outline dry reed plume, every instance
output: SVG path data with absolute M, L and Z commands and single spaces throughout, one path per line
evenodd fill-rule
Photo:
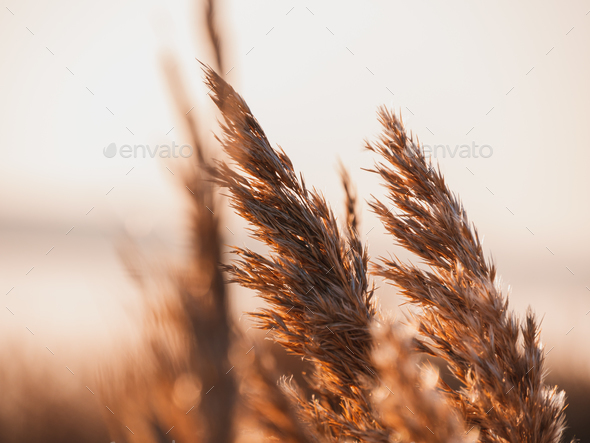
M 386 441 L 385 432 L 373 410 L 369 398 L 370 380 L 374 378 L 370 356 L 372 344 L 370 326 L 378 314 L 367 278 L 368 257 L 360 242 L 351 216 L 346 235 L 341 234 L 335 217 L 323 197 L 314 190 L 309 190 L 295 172 L 289 159 L 282 151 L 275 151 L 243 99 L 212 70 L 206 69 L 207 86 L 212 90 L 212 99 L 223 114 L 222 128 L 224 135 L 221 141 L 225 151 L 236 164 L 238 171 L 224 162 L 219 163 L 215 172 L 218 182 L 230 191 L 232 207 L 253 226 L 253 236 L 267 245 L 271 252 L 265 257 L 246 248 L 234 248 L 241 260 L 228 269 L 233 281 L 258 292 L 269 307 L 253 314 L 260 328 L 270 330 L 273 338 L 291 352 L 304 358 L 313 364 L 314 372 L 309 381 L 321 397 L 308 402 L 299 396 L 296 389 L 288 390 L 299 402 L 302 413 L 318 430 L 334 437 L 369 437 L 377 441 Z
M 455 376 L 463 385 L 457 392 L 447 388 L 449 400 L 471 425 L 481 429 L 481 442 L 558 442 L 564 428 L 564 394 L 544 385 L 544 355 L 539 339 L 539 327 L 531 310 L 522 324 L 508 308 L 508 300 L 502 294 L 494 265 L 485 259 L 477 231 L 471 226 L 460 202 L 447 187 L 440 172 L 427 163 L 419 147 L 406 133 L 400 119 L 385 109 L 380 109 L 379 117 L 384 129 L 379 141 L 367 144 L 368 149 L 380 155 L 384 161 L 376 164 L 375 170 L 382 178 L 395 212 L 377 199 L 371 203 L 373 210 L 378 214 L 387 230 L 403 247 L 417 255 L 431 268 L 427 271 L 395 260 L 385 260 L 377 269 L 377 273 L 392 281 L 412 303 L 422 308 L 416 315 L 421 336 L 419 350 L 444 358 Z

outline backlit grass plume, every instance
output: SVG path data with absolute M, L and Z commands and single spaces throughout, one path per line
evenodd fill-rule
M 334 215 L 323 197 L 315 191 L 307 188 L 302 178 L 298 177 L 285 153 L 272 148 L 262 129 L 245 102 L 227 83 L 212 70 L 206 69 L 206 84 L 212 91 L 212 98 L 223 115 L 221 143 L 235 166 L 222 162 L 218 164 L 216 174 L 218 182 L 229 190 L 231 206 L 252 225 L 253 236 L 271 248 L 265 257 L 247 248 L 234 248 L 241 260 L 228 269 L 234 281 L 259 293 L 269 306 L 254 315 L 260 328 L 272 330 L 272 337 L 288 350 L 312 363 L 315 372 L 310 378 L 313 387 L 323 397 L 309 403 L 301 399 L 300 406 L 314 423 L 334 436 L 369 437 L 381 442 L 385 432 L 372 411 L 367 384 L 374 379 L 370 356 L 372 341 L 369 327 L 378 314 L 366 270 L 368 257 L 360 242 L 354 225 L 350 222 L 345 236 L 341 233 Z
M 377 269 L 377 273 L 393 282 L 413 304 L 422 308 L 415 314 L 420 326 L 420 349 L 446 360 L 453 374 L 463 385 L 457 392 L 447 389 L 450 399 L 470 426 L 480 428 L 481 442 L 541 443 L 558 442 L 564 428 L 564 393 L 544 385 L 544 354 L 539 339 L 539 327 L 532 312 L 528 312 L 524 321 L 520 321 L 508 308 L 508 301 L 501 291 L 494 265 L 486 259 L 476 229 L 470 225 L 465 211 L 457 197 L 448 189 L 440 172 L 427 163 L 418 144 L 407 135 L 400 120 L 383 108 L 378 114 L 384 130 L 378 140 L 368 144 L 368 148 L 383 158 L 374 168 L 384 182 L 392 209 L 376 199 L 371 206 L 381 219 L 387 231 L 406 249 L 418 255 L 430 269 L 426 270 L 393 259 L 384 261 Z

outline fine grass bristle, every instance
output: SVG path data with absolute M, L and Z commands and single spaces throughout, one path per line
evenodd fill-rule
M 254 354 L 254 360 L 243 372 L 241 391 L 248 409 L 254 414 L 256 421 L 263 430 L 268 438 L 275 439 L 287 443 L 318 443 L 325 440 L 300 419 L 297 403 L 292 401 L 280 386 L 289 382 L 284 378 L 278 383 L 279 377 L 275 367 L 274 362 L 270 355 L 259 347 Z
M 373 356 L 375 364 L 383 385 L 379 387 L 375 394 L 383 422 L 395 431 L 400 441 L 443 443 L 465 443 L 478 441 L 478 429 L 466 429 L 462 418 L 437 388 L 438 378 L 438 368 L 425 365 L 419 368 L 419 355 L 414 350 L 414 331 L 408 327 L 404 328 L 398 323 L 387 323 L 382 325 L 375 325 L 374 334 L 377 344 Z

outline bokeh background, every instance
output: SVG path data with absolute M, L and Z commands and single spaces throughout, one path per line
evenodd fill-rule
M 530 304 L 543 320 L 543 335 L 551 378 L 569 390 L 571 418 L 586 416 L 590 379 L 590 202 L 590 124 L 590 5 L 589 1 L 403 2 L 225 0 L 218 11 L 229 67 L 224 76 L 243 94 L 274 144 L 282 146 L 309 183 L 324 192 L 338 214 L 344 213 L 337 168 L 340 158 L 356 182 L 362 206 L 362 229 L 373 258 L 399 252 L 364 202 L 373 195 L 383 195 L 377 180 L 368 171 L 374 160 L 362 145 L 380 131 L 375 109 L 384 104 L 400 111 L 408 127 L 424 144 L 435 146 L 488 145 L 485 158 L 464 158 L 438 150 L 436 159 L 453 190 L 459 194 L 499 268 L 513 309 L 523 313 Z M 0 9 L 0 298 L 0 349 L 3 391 L 10 386 L 0 411 L 10 417 L 23 401 L 24 386 L 39 383 L 51 404 L 65 392 L 82 393 L 98 367 L 123 358 L 141 337 L 141 296 L 118 256 L 118 245 L 132 238 L 147 254 L 163 262 L 181 260 L 188 245 L 186 208 L 177 176 L 189 159 L 104 157 L 103 149 L 110 144 L 151 145 L 188 142 L 181 115 L 174 108 L 163 72 L 173 54 L 188 86 L 193 111 L 212 124 L 206 130 L 211 140 L 217 128 L 197 60 L 212 62 L 212 55 L 203 43 L 202 7 L 195 1 L 8 1 Z M 243 222 L 225 208 L 226 243 L 253 246 Z M 253 293 L 232 287 L 233 311 L 245 330 L 250 326 L 242 313 L 260 306 Z M 395 290 L 380 282 L 379 294 L 383 307 L 402 314 Z

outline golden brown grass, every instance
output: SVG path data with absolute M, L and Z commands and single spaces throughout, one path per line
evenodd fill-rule
M 151 372 L 132 372 L 123 378 L 125 389 L 107 391 L 106 395 L 126 395 L 125 418 L 143 424 L 151 441 L 166 441 L 165 429 L 174 424 L 174 435 L 189 441 L 225 443 L 268 439 L 295 443 L 356 441 L 369 443 L 406 442 L 439 443 L 445 442 L 558 443 L 564 430 L 564 394 L 544 384 L 543 351 L 539 339 L 539 326 L 530 310 L 522 323 L 508 308 L 508 302 L 499 287 L 494 266 L 484 256 L 479 238 L 458 198 L 447 187 L 439 170 L 433 169 L 395 115 L 383 108 L 378 114 L 384 130 L 367 148 L 380 157 L 373 171 L 379 174 L 387 191 L 389 206 L 375 199 L 369 204 L 397 243 L 420 258 L 426 269 L 392 259 L 373 265 L 374 273 L 393 283 L 416 309 L 406 328 L 382 314 L 376 300 L 367 251 L 358 232 L 357 197 L 349 176 L 342 166 L 346 218 L 342 228 L 325 198 L 313 188 L 309 189 L 283 149 L 274 149 L 244 99 L 211 68 L 204 66 L 206 86 L 221 115 L 219 141 L 227 157 L 224 161 L 212 160 L 214 149 L 202 142 L 196 110 L 189 115 L 185 90 L 173 63 L 167 63 L 167 75 L 176 106 L 183 117 L 196 154 L 193 166 L 182 176 L 191 215 L 191 254 L 187 263 L 163 277 L 170 284 L 159 289 L 170 297 L 150 309 L 147 330 L 152 332 L 147 360 L 153 363 Z M 311 368 L 302 387 L 277 372 L 271 357 L 263 347 L 243 353 L 251 345 L 230 320 L 225 270 L 231 281 L 253 290 L 266 302 L 264 309 L 251 313 L 259 329 L 290 353 L 305 360 Z M 217 192 L 214 183 L 226 189 L 231 207 L 249 223 L 252 236 L 269 248 L 265 255 L 247 248 L 233 247 L 237 259 L 230 265 L 222 265 Z M 214 21 L 215 1 L 206 3 L 207 28 L 217 70 L 223 66 L 222 43 Z M 461 388 L 453 389 L 439 379 L 437 368 L 423 364 L 425 354 L 444 359 Z M 177 398 L 179 389 L 195 391 L 194 406 L 183 415 Z M 123 422 L 113 427 L 118 435 Z
M 564 393 L 545 385 L 544 355 L 537 322 L 531 310 L 522 321 L 508 309 L 508 301 L 500 289 L 494 265 L 484 255 L 482 245 L 458 198 L 446 186 L 443 175 L 426 161 L 418 144 L 407 135 L 400 119 L 385 108 L 378 111 L 383 130 L 379 138 L 366 147 L 379 158 L 374 169 L 387 190 L 388 205 L 375 198 L 369 203 L 395 241 L 422 261 L 421 267 L 386 258 L 369 270 L 369 255 L 358 232 L 357 197 L 348 173 L 342 168 L 342 182 L 346 198 L 344 226 L 340 226 L 329 204 L 317 190 L 308 188 L 283 149 L 274 149 L 244 99 L 212 69 L 204 66 L 206 84 L 221 115 L 220 143 L 228 158 L 224 161 L 212 161 L 214 149 L 202 140 L 197 111 L 186 113 L 190 106 L 177 69 L 168 61 L 167 77 L 178 112 L 183 117 L 195 151 L 194 162 L 181 178 L 190 213 L 190 256 L 181 266 L 143 264 L 141 254 L 127 256 L 127 264 L 144 293 L 157 293 L 153 301 L 146 300 L 144 345 L 123 366 L 123 371 L 104 371 L 101 395 L 118 413 L 102 411 L 115 441 L 165 442 L 170 441 L 224 443 L 268 440 L 295 443 L 329 442 L 512 443 L 559 443 L 564 429 Z M 251 316 L 267 336 L 312 367 L 301 386 L 278 372 L 270 354 L 264 347 L 252 345 L 231 320 L 225 270 L 230 280 L 255 291 L 267 304 Z M 233 247 L 238 260 L 223 266 L 218 192 L 215 183 L 226 189 L 231 207 L 250 224 L 251 235 L 269 248 L 264 255 L 247 248 Z M 380 312 L 371 277 L 373 273 L 390 281 L 416 309 L 405 327 Z M 215 21 L 216 1 L 206 1 L 206 27 L 218 71 L 224 64 L 223 45 Z M 425 355 L 443 358 L 461 387 L 454 389 L 439 379 L 437 367 L 425 364 Z
M 366 251 L 362 248 L 356 228 L 353 197 L 348 179 L 344 178 L 347 201 L 346 233 L 341 235 L 333 213 L 322 196 L 306 187 L 302 177 L 298 177 L 286 153 L 274 150 L 245 101 L 211 69 L 206 69 L 206 82 L 213 92 L 213 99 L 223 115 L 221 143 L 234 165 L 219 162 L 215 170 L 217 182 L 229 190 L 231 206 L 251 224 L 253 236 L 271 248 L 265 257 L 244 247 L 233 250 L 241 259 L 227 268 L 235 282 L 254 290 L 267 302 L 267 308 L 254 314 L 260 328 L 271 330 L 273 339 L 293 353 L 311 362 L 315 370 L 308 379 L 317 396 L 307 401 L 294 386 L 283 385 L 299 408 L 301 417 L 322 437 L 335 440 L 349 438 L 364 441 L 389 441 L 392 437 L 419 441 L 456 441 L 473 439 L 476 434 L 482 442 L 559 442 L 564 428 L 564 395 L 544 385 L 543 351 L 538 339 L 538 326 L 531 311 L 522 324 L 512 314 L 497 284 L 495 267 L 486 260 L 475 229 L 471 227 L 460 201 L 449 191 L 440 172 L 428 165 L 418 145 L 407 135 L 399 119 L 383 108 L 379 115 L 384 128 L 381 138 L 367 147 L 383 158 L 374 168 L 384 181 L 393 209 L 376 200 L 370 204 L 398 243 L 421 258 L 429 270 L 387 259 L 375 271 L 399 287 L 409 302 L 423 309 L 414 316 L 418 327 L 417 350 L 445 359 L 462 387 L 455 391 L 439 382 L 444 397 L 429 394 L 429 387 L 419 393 L 400 389 L 419 376 L 404 360 L 413 359 L 406 345 L 390 329 L 385 338 L 400 360 L 390 365 L 397 374 L 388 380 L 406 394 L 397 402 L 380 402 L 391 407 L 378 411 L 370 393 L 380 382 L 371 351 L 379 342 L 370 332 L 370 325 L 381 320 L 368 279 Z M 402 402 L 413 404 L 421 415 L 404 418 L 399 412 Z M 437 424 L 438 436 L 426 423 Z
M 348 174 L 342 170 L 346 215 L 343 230 L 322 194 L 308 188 L 283 150 L 275 150 L 243 98 L 212 69 L 204 66 L 207 88 L 222 117 L 220 141 L 228 160 L 212 162 L 200 139 L 196 119 L 185 117 L 197 153 L 194 167 L 183 176 L 190 203 L 192 241 L 189 262 L 170 276 L 174 294 L 167 309 L 157 308 L 155 325 L 171 323 L 175 334 L 161 334 L 151 347 L 158 371 L 146 384 L 158 393 L 159 407 L 137 403 L 129 409 L 143 415 L 159 437 L 170 422 L 180 420 L 170 393 L 183 376 L 198 381 L 200 395 L 188 424 L 179 425 L 179 432 L 198 441 L 215 442 L 248 441 L 235 430 L 258 429 L 259 435 L 291 442 L 475 442 L 560 442 L 564 427 L 564 394 L 544 385 L 543 350 L 539 341 L 539 327 L 531 311 L 521 323 L 510 310 L 497 282 L 495 267 L 484 257 L 482 245 L 457 197 L 449 191 L 440 172 L 427 163 L 418 145 L 407 135 L 399 118 L 383 108 L 378 115 L 384 128 L 380 138 L 366 147 L 381 157 L 373 171 L 381 176 L 391 208 L 377 199 L 369 203 L 397 243 L 420 258 L 427 269 L 389 259 L 374 266 L 375 273 L 392 282 L 416 309 L 410 322 L 417 330 L 409 333 L 380 313 L 370 278 L 368 253 L 357 231 L 356 195 Z M 279 380 L 268 355 L 260 347 L 250 360 L 231 350 L 243 348 L 246 341 L 229 319 L 227 290 L 222 270 L 226 270 L 232 281 L 257 292 L 267 306 L 252 314 L 258 328 L 268 331 L 267 336 L 312 366 L 302 388 L 285 376 Z M 250 224 L 251 235 L 269 248 L 265 256 L 245 247 L 232 249 L 238 258 L 230 265 L 222 266 L 217 199 L 213 181 L 227 190 L 231 207 Z M 436 370 L 420 368 L 422 354 L 443 358 L 462 387 L 455 390 L 439 380 Z M 178 109 L 187 108 L 178 74 L 172 69 L 168 74 Z M 165 342 L 175 336 L 180 344 L 174 355 L 167 352 Z M 219 49 L 219 41 L 212 35 L 212 45 Z

